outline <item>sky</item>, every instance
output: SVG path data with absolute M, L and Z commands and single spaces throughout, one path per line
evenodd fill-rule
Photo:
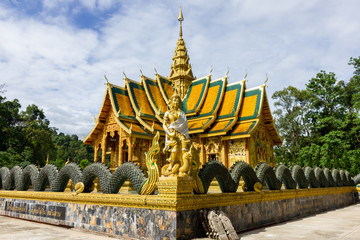
M 194 75 L 200 77 L 208 75 L 212 67 L 212 80 L 224 76 L 229 68 L 228 83 L 242 80 L 248 71 L 246 88 L 256 87 L 263 84 L 268 74 L 267 91 L 271 109 L 275 110 L 270 95 L 290 85 L 304 89 L 306 83 L 321 70 L 335 73 L 338 80 L 348 81 L 354 71 L 348 64 L 350 57 L 360 57 L 360 22 L 358 18 L 360 7 L 360 1 L 354 0 L 271 0 L 212 0 L 184 0 L 180 1 L 140 0 L 124 1 L 116 0 L 0 0 L 0 84 L 5 84 L 5 97 L 9 100 L 18 99 L 24 108 L 31 103 L 43 109 L 52 126 L 58 128 L 59 132 L 86 137 L 94 125 L 94 117 L 99 114 L 106 87 L 105 73 L 110 83 L 124 86 L 123 70 L 128 78 L 139 81 L 141 68 L 144 75 L 154 79 L 154 66 L 161 75 L 168 76 L 179 32 L 178 11 L 181 2 L 184 17 L 183 33 Z

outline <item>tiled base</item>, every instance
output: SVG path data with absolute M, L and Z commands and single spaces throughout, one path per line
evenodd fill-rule
M 125 236 L 146 239 L 187 239 L 204 236 L 204 232 L 199 217 L 200 208 L 196 210 L 178 211 L 149 209 L 98 205 L 70 203 L 63 203 L 47 201 L 17 199 L 13 198 L 0 198 L 0 214 L 25 219 L 48 223 L 58 225 L 62 225 L 120 236 Z M 219 207 L 211 209 L 224 211 L 228 215 L 237 231 L 242 231 L 248 229 L 255 228 L 263 225 L 275 223 L 299 217 L 303 217 L 328 210 L 350 205 L 354 202 L 354 195 L 350 192 L 333 194 L 267 201 L 264 201 Z

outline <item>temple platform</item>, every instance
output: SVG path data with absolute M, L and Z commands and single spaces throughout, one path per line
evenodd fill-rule
M 221 210 L 227 214 L 238 233 L 239 232 L 289 220 L 299 218 L 350 205 L 354 203 L 357 192 L 355 187 L 335 187 L 329 188 L 285 190 L 261 191 L 261 192 L 217 193 L 204 194 L 172 198 L 171 196 L 151 195 L 136 195 L 88 193 L 82 193 L 74 197 L 70 192 L 58 193 L 51 192 L 15 191 L 0 191 L 0 215 L 8 216 L 35 221 L 87 230 L 116 236 L 151 239 L 189 239 L 205 236 L 200 219 L 200 210 Z
M 355 204 L 346 207 L 318 214 L 311 215 L 311 216 L 268 226 L 240 233 L 239 236 L 242 240 L 278 239 L 276 240 L 289 239 L 316 239 L 323 240 L 332 239 L 336 240 L 345 239 L 360 239 L 360 231 L 358 224 L 360 221 L 360 204 Z M 40 240 L 53 239 L 57 239 L 70 240 L 74 239 L 99 240 L 106 240 L 115 239 L 108 235 L 80 230 L 75 228 L 62 227 L 23 220 L 4 216 L 0 216 L 0 239 L 17 240 L 17 239 L 28 240 L 36 238 Z M 198 238 L 196 240 L 206 240 L 209 238 Z M 122 237 L 122 239 L 135 239 L 133 238 L 126 238 Z

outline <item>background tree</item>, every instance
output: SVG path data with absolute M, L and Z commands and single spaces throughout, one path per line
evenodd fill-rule
M 276 101 L 275 105 L 277 109 L 274 113 L 277 128 L 285 143 L 280 147 L 275 148 L 275 161 L 290 165 L 296 163 L 302 166 L 321 166 L 331 168 L 341 168 L 349 170 L 353 174 L 360 173 L 360 143 L 359 139 L 360 123 L 359 115 L 360 105 L 360 57 L 358 58 L 351 58 L 349 64 L 354 66 L 354 76 L 348 81 L 338 81 L 335 74 L 331 72 L 320 71 L 314 78 L 310 79 L 306 86 L 306 90 L 300 90 L 290 86 L 274 93 L 272 97 Z
M 61 133 L 57 134 L 57 129 L 50 127 L 50 122 L 46 117 L 44 111 L 35 105 L 28 105 L 25 110 L 21 112 L 21 106 L 18 100 L 8 101 L 3 95 L 5 92 L 4 85 L 0 85 L 0 165 L 3 166 L 13 167 L 15 165 L 25 166 L 32 163 L 40 167 L 44 166 L 48 155 L 49 155 L 49 162 L 54 164 L 60 168 L 64 165 L 67 159 L 78 164 L 84 159 L 93 160 L 93 151 L 91 147 L 83 144 L 76 135 L 68 135 Z

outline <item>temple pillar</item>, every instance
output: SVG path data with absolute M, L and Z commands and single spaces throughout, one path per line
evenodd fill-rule
M 118 148 L 119 148 L 118 155 L 118 166 L 119 166 L 124 162 L 123 155 L 123 150 L 122 152 L 123 148 L 123 142 L 119 137 L 119 141 Z
M 225 141 L 221 141 L 221 148 L 220 155 L 222 160 L 223 158 L 223 162 L 226 167 L 229 168 L 229 164 L 227 156 L 227 147 Z
M 106 133 L 103 137 L 102 142 L 102 157 L 101 162 L 104 164 L 106 164 L 106 158 L 107 146 L 106 141 L 107 135 Z
M 204 145 L 204 139 L 202 138 L 200 138 L 200 157 L 199 155 L 200 159 L 201 165 L 204 165 L 206 161 L 206 157 Z
M 250 144 L 250 138 L 246 138 L 245 147 L 246 154 L 245 155 L 246 162 L 250 165 L 251 165 L 250 158 L 250 150 L 249 152 Z
M 135 144 L 136 138 L 134 137 L 130 137 L 128 152 L 128 162 L 132 162 L 133 156 L 133 149 Z
M 94 146 L 94 162 L 97 162 L 98 161 L 98 157 L 99 145 L 96 143 Z

